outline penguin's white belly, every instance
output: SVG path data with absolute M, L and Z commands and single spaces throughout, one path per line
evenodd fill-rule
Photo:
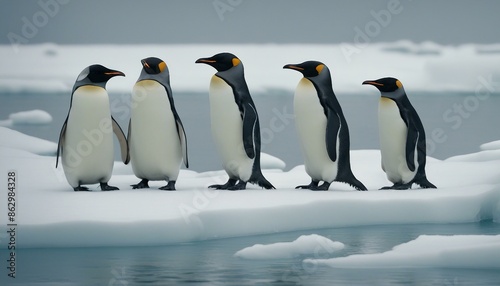
M 113 144 L 113 135 L 111 118 L 108 95 L 105 89 L 94 86 L 81 86 L 73 94 L 72 104 L 66 127 L 63 144 L 62 162 L 67 180 L 72 187 L 77 187 L 81 184 L 93 184 L 102 182 L 105 183 L 109 181 L 112 173 L 114 157 Z
M 134 85 L 132 97 L 131 116 L 131 127 L 129 143 L 131 162 L 134 173 L 138 178 L 152 180 L 177 180 L 182 159 L 180 140 L 177 130 L 176 123 L 165 88 L 157 82 L 152 80 L 143 80 Z
M 297 87 L 295 93 L 294 102 L 295 122 L 301 145 L 305 160 L 305 167 L 306 171 L 311 178 L 317 180 L 321 180 L 331 182 L 336 178 L 338 169 L 337 162 L 332 162 L 328 155 L 326 145 L 326 133 L 327 119 L 322 106 L 319 100 L 316 90 L 311 82 L 307 78 L 302 78 Z M 336 149 L 338 155 L 339 149 L 339 140 L 337 139 L 337 144 Z
M 248 158 L 244 149 L 243 140 L 243 123 L 240 111 L 236 103 L 232 88 L 222 79 L 214 75 L 211 80 L 209 92 L 210 101 L 211 123 L 212 134 L 219 154 L 222 158 L 224 168 L 230 177 L 236 177 L 244 181 L 248 181 L 252 173 L 254 159 Z
M 396 103 L 392 100 L 387 98 L 381 97 L 379 104 L 379 112 L 378 116 L 379 124 L 379 132 L 382 162 L 382 166 L 389 180 L 394 183 L 409 183 L 414 177 L 419 164 L 415 157 L 415 171 L 410 171 L 406 161 L 406 143 L 408 130 L 406 125 L 401 117 L 399 109 Z

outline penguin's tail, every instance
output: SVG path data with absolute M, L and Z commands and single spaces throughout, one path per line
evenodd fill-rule
M 346 182 L 350 185 L 356 189 L 356 190 L 361 191 L 367 191 L 367 189 L 364 185 L 363 183 L 362 183 L 354 177 L 352 178 L 354 179 L 349 182 Z
M 367 189 L 362 182 L 357 179 L 352 172 L 352 171 L 349 170 L 347 173 L 343 173 L 346 174 L 346 175 L 339 177 L 336 178 L 336 181 L 343 182 L 348 184 L 356 189 L 356 190 L 361 191 L 367 191 Z
M 249 181 L 250 182 L 258 185 L 263 188 L 268 189 L 276 189 L 263 175 L 261 171 L 262 170 L 257 170 L 252 176 Z
M 425 189 L 426 188 L 432 188 L 436 189 L 437 187 L 429 181 L 428 180 L 425 175 L 418 180 L 414 181 L 414 183 L 419 185 L 420 187 Z

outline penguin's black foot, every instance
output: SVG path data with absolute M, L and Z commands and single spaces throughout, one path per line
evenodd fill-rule
M 79 186 L 75 188 L 74 189 L 75 192 L 80 191 L 90 191 L 89 188 L 83 186 Z
M 235 185 L 237 181 L 236 179 L 232 179 L 230 178 L 226 183 L 222 185 L 218 184 L 208 186 L 208 188 L 219 189 L 224 189 L 224 190 L 229 188 L 235 186 Z
M 168 184 L 164 186 L 159 188 L 161 190 L 171 191 L 175 191 L 176 189 L 175 190 L 175 185 L 176 181 L 168 181 Z
M 319 183 L 319 181 L 314 181 L 313 179 L 309 185 L 300 185 L 294 188 L 297 189 L 310 189 L 312 190 L 317 188 Z
M 148 181 L 150 181 L 146 179 L 142 179 L 138 184 L 131 185 L 133 189 L 138 189 L 149 188 Z
M 236 190 L 242 190 L 246 189 L 246 184 L 248 183 L 240 180 L 238 184 L 235 185 L 228 188 L 226 189 L 229 190 L 233 191 Z
M 317 191 L 328 191 L 329 188 L 331 183 L 325 182 L 321 185 L 316 187 L 317 188 L 313 188 L 310 190 Z
M 119 188 L 117 187 L 108 185 L 108 183 L 100 183 L 100 187 L 102 191 L 110 191 L 119 190 Z
M 386 190 L 390 189 L 399 190 L 404 190 L 411 189 L 412 183 L 410 182 L 411 183 L 404 184 L 400 183 L 396 183 L 392 186 L 387 186 L 380 189 L 381 190 Z

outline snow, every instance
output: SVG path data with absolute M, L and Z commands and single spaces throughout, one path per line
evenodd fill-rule
M 429 235 L 422 235 L 414 240 L 397 246 L 387 252 L 370 254 L 356 254 L 345 257 L 341 257 L 326 259 L 306 259 L 303 263 L 314 263 L 318 265 L 325 265 L 336 268 L 430 268 L 434 267 L 451 268 L 467 268 L 471 269 L 484 268 L 500 268 L 500 235 L 459 235 L 451 236 Z
M 408 41 L 399 41 L 390 43 L 374 43 L 358 45 L 350 43 L 332 44 L 290 44 L 286 45 L 272 44 L 263 45 L 241 44 L 206 44 L 126 45 L 66 45 L 44 44 L 20 46 L 18 50 L 8 45 L 0 45 L 0 90 L 13 92 L 28 91 L 59 92 L 69 92 L 77 76 L 85 66 L 95 63 L 100 63 L 111 68 L 123 71 L 128 76 L 108 82 L 109 91 L 129 93 L 141 70 L 140 59 L 151 56 L 156 56 L 165 60 L 170 70 L 173 91 L 190 91 L 207 92 L 210 76 L 215 72 L 212 68 L 194 64 L 196 59 L 209 56 L 224 51 L 232 52 L 240 58 L 245 66 L 246 78 L 251 91 L 263 91 L 275 89 L 293 90 L 300 75 L 282 69 L 283 65 L 315 59 L 324 62 L 332 71 L 335 90 L 339 92 L 376 93 L 360 86 L 364 80 L 396 75 L 410 91 L 463 91 L 481 93 L 497 90 L 500 76 L 500 44 L 483 45 L 473 44 L 466 44 L 458 46 L 446 46 L 429 42 L 415 43 Z M 24 69 L 35 62 L 38 69 Z
M 500 150 L 500 140 L 496 141 L 495 141 L 483 144 L 480 147 L 481 150 Z
M 314 192 L 306 190 L 295 190 L 294 186 L 310 182 L 302 164 L 286 172 L 276 168 L 263 170 L 264 175 L 276 186 L 277 190 L 264 190 L 252 184 L 244 191 L 207 190 L 207 185 L 224 183 L 228 176 L 222 171 L 198 173 L 190 170 L 181 170 L 174 193 L 158 190 L 165 182 L 150 182 L 151 189 L 132 190 L 130 185 L 139 182 L 128 167 L 116 161 L 113 176 L 109 183 L 119 187 L 121 191 L 101 192 L 98 185 L 91 185 L 92 192 L 74 192 L 67 182 L 61 167 L 55 169 L 55 158 L 36 154 L 55 152 L 55 144 L 0 127 L 0 186 L 7 186 L 7 172 L 13 170 L 17 171 L 17 203 L 16 222 L 23 233 L 17 237 L 17 248 L 44 247 L 144 246 L 188 242 L 203 240 L 291 231 L 351 226 L 391 224 L 448 223 L 463 223 L 490 220 L 500 222 L 500 160 L 496 157 L 480 161 L 461 161 L 428 159 L 427 176 L 439 189 L 416 189 L 404 191 L 388 190 L 377 190 L 389 183 L 380 167 L 380 152 L 376 150 L 358 150 L 350 152 L 353 172 L 369 188 L 368 192 L 358 192 L 345 184 L 333 183 L 328 192 Z M 0 233 L 5 233 L 7 215 L 0 217 Z M 0 202 L 5 202 L 7 188 L 0 188 Z M 0 203 L 0 213 L 7 213 L 7 204 Z M 0 248 L 6 243 L 2 239 Z
M 235 253 L 234 256 L 245 259 L 279 259 L 294 258 L 309 255 L 313 255 L 332 254 L 333 252 L 341 250 L 345 247 L 343 243 L 337 242 L 316 234 L 309 235 L 303 235 L 292 242 L 280 242 L 267 245 L 257 244 L 253 246 L 242 249 Z
M 282 160 L 276 157 L 266 153 L 262 152 L 261 153 L 261 168 L 264 169 L 277 169 L 281 170 L 285 169 L 286 165 L 286 163 Z
M 41 125 L 48 124 L 52 122 L 52 116 L 48 112 L 41 110 L 34 110 L 18 112 L 10 114 L 8 120 L 0 120 L 0 126 L 8 126 L 25 124 L 28 125 Z
M 43 155 L 55 155 L 57 151 L 57 144 L 53 142 L 38 138 L 32 137 L 11 129 L 4 127 L 0 127 L 0 148 L 12 148 L 29 152 L 34 154 Z
M 485 161 L 500 160 L 500 140 L 497 141 L 489 142 L 481 145 L 480 147 L 481 151 L 479 152 L 469 154 L 454 156 L 447 159 L 447 161 L 460 162 L 480 162 Z

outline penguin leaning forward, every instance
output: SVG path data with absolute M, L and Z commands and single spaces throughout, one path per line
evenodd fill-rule
M 435 188 L 437 187 L 427 180 L 425 171 L 426 157 L 426 139 L 423 125 L 416 111 L 410 102 L 407 96 L 402 84 L 397 78 L 388 77 L 375 80 L 367 80 L 362 84 L 373 85 L 381 92 L 378 115 L 380 144 L 381 150 L 382 167 L 388 178 L 394 185 L 381 188 L 383 189 L 410 189 L 413 183 L 417 184 L 423 188 Z
M 149 57 L 141 61 L 143 67 L 140 76 L 133 88 L 131 107 L 131 118 L 129 123 L 128 136 L 132 168 L 135 175 L 142 180 L 137 184 L 131 186 L 135 189 L 142 188 L 149 188 L 148 180 L 167 180 L 167 185 L 159 188 L 163 190 L 175 190 L 175 185 L 182 161 L 188 168 L 187 140 L 183 125 L 175 107 L 170 84 L 169 71 L 165 62 L 155 57 Z
M 298 186 L 296 188 L 316 190 L 328 190 L 332 181 L 344 182 L 361 191 L 367 190 L 365 186 L 356 178 L 352 172 L 350 164 L 350 150 L 349 129 L 340 105 L 334 93 L 329 68 L 324 64 L 317 61 L 307 61 L 300 64 L 287 64 L 283 68 L 299 71 L 304 76 L 299 82 L 295 91 L 294 104 L 295 122 L 305 160 L 305 170 L 312 179 L 311 184 Z M 320 180 L 324 183 L 319 185 Z
M 115 76 L 126 76 L 122 72 L 109 69 L 101 65 L 91 65 L 83 70 L 79 75 L 73 87 L 69 111 L 60 133 L 56 158 L 56 169 L 60 154 L 65 175 L 68 182 L 76 191 L 88 191 L 88 187 L 80 186 L 84 184 L 93 184 L 100 183 L 101 190 L 105 191 L 118 190 L 118 188 L 107 184 L 113 171 L 114 156 L 112 132 L 116 133 L 121 149 L 121 156 L 124 163 L 128 164 L 130 158 L 127 141 L 123 132 L 111 115 L 108 93 L 105 88 L 107 81 Z
M 230 178 L 224 185 L 212 185 L 208 188 L 235 190 L 245 189 L 247 182 L 254 183 L 266 189 L 272 189 L 276 188 L 262 175 L 260 163 L 260 151 L 261 145 L 259 120 L 256 108 L 250 94 L 244 75 L 243 65 L 239 58 L 230 53 L 220 53 L 208 58 L 200 58 L 195 62 L 207 64 L 215 68 L 217 72 L 211 79 L 209 91 L 212 134 L 219 154 L 222 158 L 224 168 Z

